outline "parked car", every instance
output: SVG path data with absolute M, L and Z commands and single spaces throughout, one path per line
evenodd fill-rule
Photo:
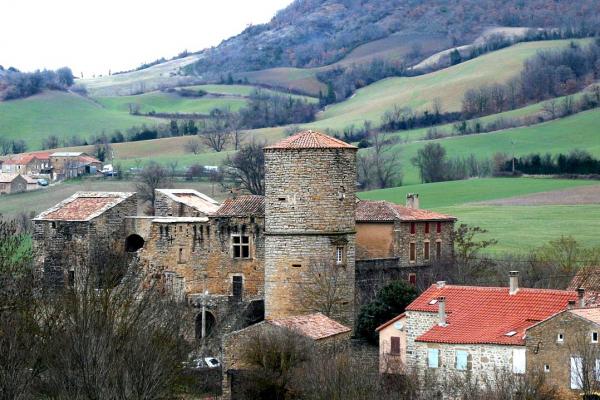
M 220 367 L 221 364 L 220 364 L 219 360 L 213 357 L 205 357 L 204 360 L 206 364 L 209 368 L 216 368 Z
M 49 184 L 49 182 L 45 179 L 41 178 L 37 180 L 37 184 L 41 186 L 48 186 Z

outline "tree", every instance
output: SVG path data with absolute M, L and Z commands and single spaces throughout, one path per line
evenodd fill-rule
M 312 313 L 319 312 L 329 317 L 333 317 L 339 315 L 348 301 L 346 279 L 346 269 L 324 258 L 311 258 L 308 264 L 304 282 L 298 283 L 302 296 L 301 307 L 307 312 Z
M 70 68 L 68 67 L 63 67 L 56 70 L 56 71 L 58 78 L 59 83 L 66 88 L 67 88 L 73 85 L 74 81 L 74 77 L 72 72 Z
M 42 148 L 45 149 L 53 149 L 59 147 L 59 138 L 55 135 L 51 135 L 47 137 L 42 141 Z
M 423 183 L 439 182 L 445 180 L 446 164 L 446 149 L 438 143 L 428 143 L 423 148 L 419 149 L 416 156 L 411 159 L 412 164 L 418 168 Z
M 227 112 L 219 109 L 215 109 L 210 112 L 209 122 L 206 128 L 200 134 L 201 140 L 209 147 L 217 152 L 221 152 L 230 140 L 231 133 L 228 130 L 227 122 L 228 122 Z
M 369 152 L 359 157 L 359 179 L 364 187 L 385 188 L 401 184 L 402 175 L 400 167 L 399 154 L 394 148 L 395 140 L 388 134 L 375 129 L 369 132 L 368 140 L 372 147 Z
M 590 332 L 582 330 L 567 338 L 569 351 L 571 355 L 571 360 L 576 360 L 571 362 L 571 380 L 575 379 L 579 383 L 580 389 L 583 393 L 583 399 L 594 398 L 592 395 L 596 393 L 600 390 L 600 383 L 598 379 L 600 372 L 598 369 L 598 360 L 600 360 L 600 348 L 597 343 L 592 343 L 590 337 Z
M 224 168 L 225 178 L 235 186 L 253 194 L 263 195 L 265 190 L 264 185 L 265 170 L 264 169 L 264 155 L 263 151 L 264 143 L 252 141 L 241 147 L 239 151 L 232 156 L 228 156 L 223 163 Z
M 455 251 L 455 279 L 459 282 L 464 282 L 468 278 L 475 278 L 478 272 L 477 267 L 485 266 L 485 261 L 478 260 L 478 255 L 480 251 L 497 243 L 496 239 L 478 239 L 477 237 L 487 234 L 488 231 L 478 226 L 470 226 L 466 224 L 461 224 L 453 230 L 453 234 Z
M 415 288 L 404 281 L 394 281 L 380 290 L 374 300 L 361 308 L 358 318 L 357 325 L 357 334 L 373 343 L 377 342 L 377 334 L 375 330 L 378 326 L 402 313 L 406 307 L 418 296 Z
M 454 49 L 454 50 L 450 52 L 450 63 L 451 65 L 455 65 L 460 63 L 462 62 L 462 58 L 458 49 Z
M 200 152 L 201 146 L 201 144 L 198 139 L 194 138 L 187 140 L 184 146 L 185 151 L 192 153 L 196 155 Z
M 138 177 L 138 183 L 135 185 L 138 193 L 139 199 L 143 202 L 149 203 L 148 210 L 153 216 L 154 212 L 154 205 L 156 197 L 155 191 L 156 189 L 169 187 L 171 184 L 169 173 L 163 166 L 155 162 L 151 162 L 143 168 Z

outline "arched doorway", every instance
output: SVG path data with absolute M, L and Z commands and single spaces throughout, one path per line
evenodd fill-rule
M 211 333 L 214 327 L 216 320 L 213 314 L 209 311 L 205 311 L 205 319 L 206 317 L 205 326 L 205 337 L 208 337 Z M 196 316 L 195 325 L 195 335 L 197 339 L 202 339 L 202 311 Z
M 126 252 L 132 253 L 136 252 L 144 246 L 144 239 L 140 236 L 136 234 L 132 234 L 127 237 L 125 241 L 125 248 Z

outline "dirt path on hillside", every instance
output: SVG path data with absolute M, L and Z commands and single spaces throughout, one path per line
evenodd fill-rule
M 486 205 L 515 206 L 557 205 L 572 205 L 595 204 L 600 204 L 600 184 L 598 185 L 577 187 L 573 188 L 532 194 L 523 196 L 473 203 L 470 204 Z

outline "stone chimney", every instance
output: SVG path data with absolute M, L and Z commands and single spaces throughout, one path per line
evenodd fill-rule
M 585 289 L 581 287 L 579 287 L 578 289 L 577 287 L 578 305 L 578 306 L 582 308 L 585 307 Z
M 519 288 L 519 282 L 518 278 L 519 274 L 519 271 L 510 271 L 509 274 L 509 295 L 514 295 L 518 292 Z
M 406 199 L 406 206 L 407 208 L 418 209 L 420 208 L 419 201 L 419 195 L 416 193 L 408 193 Z
M 438 315 L 439 319 L 438 324 L 439 326 L 443 327 L 447 326 L 446 317 L 446 312 L 445 297 L 438 297 L 437 301 L 438 305 Z
M 576 301 L 574 300 L 568 300 L 567 310 L 568 309 L 574 309 L 576 305 Z
M 437 288 L 439 288 L 440 289 L 445 287 L 446 285 L 446 281 L 437 281 L 436 284 Z

